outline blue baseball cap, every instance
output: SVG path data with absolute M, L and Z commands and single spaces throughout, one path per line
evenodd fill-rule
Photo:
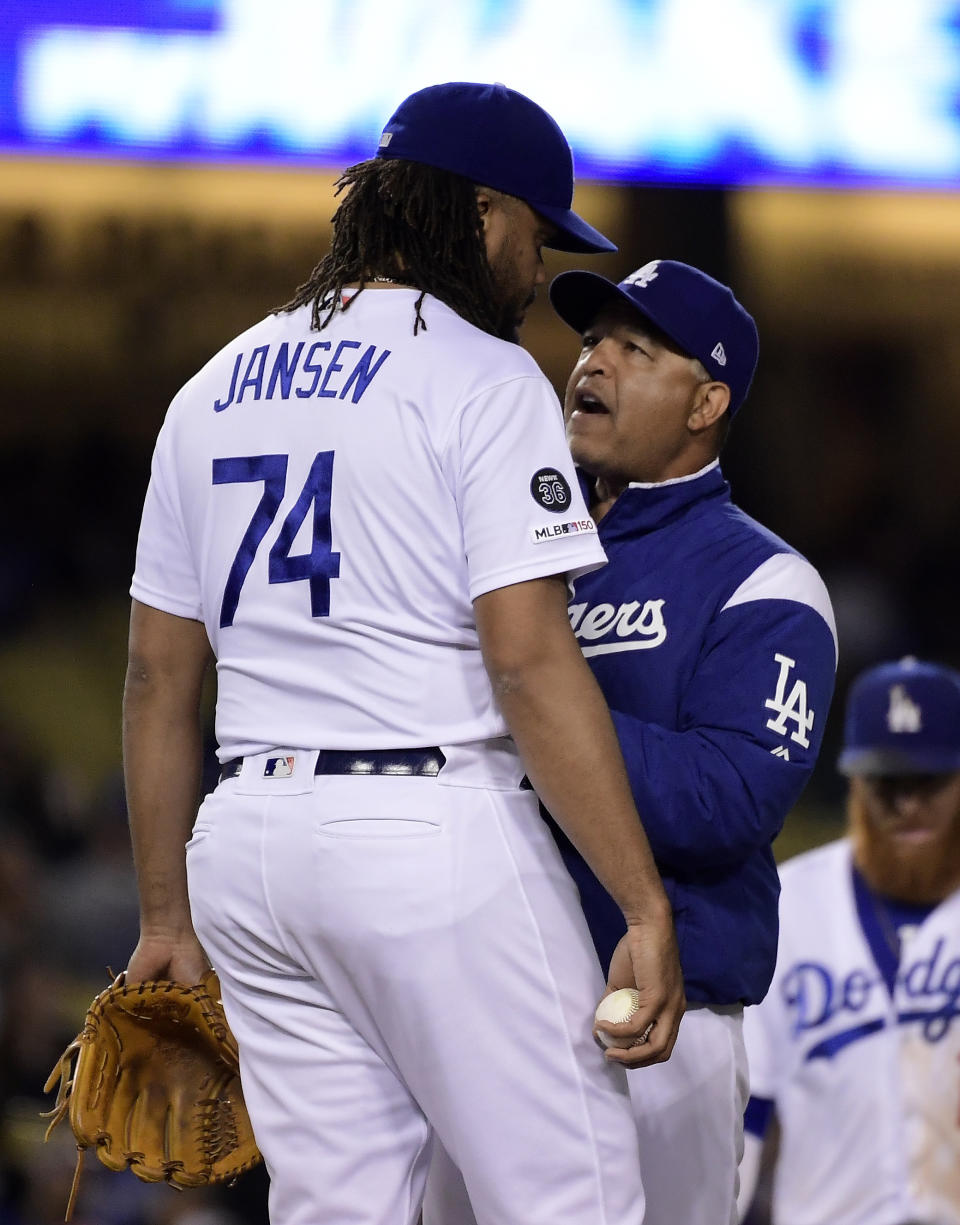
M 858 676 L 848 695 L 844 732 L 844 745 L 837 767 L 845 775 L 893 775 L 950 773 L 960 769 L 960 674 L 951 668 L 907 657 L 899 661 L 880 664 Z
M 581 335 L 605 307 L 618 300 L 626 303 L 650 321 L 686 354 L 699 359 L 712 378 L 730 387 L 729 413 L 734 414 L 746 397 L 756 368 L 759 344 L 756 324 L 728 287 L 690 265 L 672 260 L 653 260 L 616 284 L 597 274 L 578 270 L 560 274 L 550 285 L 549 298 L 558 316 Z
M 405 98 L 384 127 L 376 157 L 411 160 L 460 175 L 475 183 L 522 199 L 560 231 L 547 245 L 556 249 L 582 253 L 615 252 L 616 246 L 572 211 L 574 175 L 572 152 L 559 126 L 548 113 L 527 97 L 501 84 L 454 82 L 424 88 Z

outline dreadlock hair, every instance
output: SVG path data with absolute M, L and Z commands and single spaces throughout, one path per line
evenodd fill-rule
M 341 306 L 346 311 L 372 278 L 391 278 L 422 290 L 415 304 L 414 333 L 427 328 L 420 311 L 427 292 L 437 297 L 467 321 L 493 335 L 512 339 L 512 329 L 505 321 L 486 254 L 474 184 L 462 176 L 404 159 L 374 159 L 349 167 L 336 182 L 336 195 L 348 190 L 334 215 L 331 247 L 292 299 L 273 313 L 290 312 L 312 303 L 312 327 L 321 331 L 333 316 L 345 285 L 358 281 L 360 289 Z

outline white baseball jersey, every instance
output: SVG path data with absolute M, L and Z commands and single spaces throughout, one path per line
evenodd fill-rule
M 413 336 L 415 290 L 365 291 L 319 332 L 311 329 L 309 308 L 268 318 L 227 346 L 176 397 L 158 442 L 131 592 L 138 600 L 179 616 L 203 619 L 219 662 L 217 730 L 222 758 L 245 758 L 204 801 L 185 853 L 192 920 L 220 979 L 228 1018 L 238 1041 L 247 1105 L 271 1179 L 272 1221 L 416 1222 L 434 1133 L 463 1165 L 486 1219 L 509 1225 L 641 1225 L 644 1204 L 624 1071 L 605 1062 L 593 1043 L 590 1020 L 603 984 L 575 890 L 529 789 L 482 664 L 472 600 L 505 584 L 602 565 L 604 555 L 576 484 L 556 397 L 527 353 L 477 330 L 432 297 L 421 308 L 427 329 Z M 321 749 L 388 750 L 433 745 L 445 750 L 440 775 L 316 772 Z
M 217 736 L 222 760 L 276 747 L 377 749 L 479 741 L 507 734 L 482 663 L 471 601 L 489 590 L 554 573 L 583 573 L 606 560 L 576 481 L 554 392 L 530 356 L 520 347 L 487 335 L 430 296 L 422 306 L 426 329 L 413 336 L 415 289 L 365 291 L 321 331 L 310 330 L 310 309 L 270 316 L 231 342 L 188 383 L 173 402 L 158 440 L 142 522 L 131 595 L 148 606 L 204 622 L 218 662 Z
M 954 893 L 906 935 L 892 992 L 884 980 L 864 929 L 882 923 L 863 909 L 873 903 L 863 889 L 858 909 L 849 841 L 845 839 L 794 858 L 782 868 L 781 927 L 777 969 L 765 1002 L 746 1011 L 745 1024 L 752 1097 L 773 1100 L 782 1133 L 773 1194 L 776 1225 L 898 1225 L 915 1221 L 930 1225 L 960 1225 L 960 891 Z

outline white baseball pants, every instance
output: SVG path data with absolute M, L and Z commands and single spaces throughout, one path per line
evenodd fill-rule
M 749 1091 L 742 1008 L 719 1010 L 696 1006 L 685 1012 L 674 1051 L 669 1062 L 629 1072 L 628 1083 L 640 1140 L 642 1177 L 647 1204 L 646 1225 L 737 1225 L 738 1166 L 743 1152 L 743 1117 Z
M 337 776 L 261 778 L 260 758 L 248 758 L 241 777 L 223 782 L 202 805 L 186 856 L 195 928 L 221 980 L 225 1010 L 240 1045 L 242 1081 L 254 1129 L 271 1177 L 270 1214 L 273 1225 L 412 1225 L 417 1219 L 435 1134 L 461 1169 L 479 1225 L 642 1225 L 644 1201 L 625 1073 L 605 1063 L 592 1038 L 590 1023 L 603 983 L 574 889 L 530 792 L 442 785 L 438 778 Z
M 627 1073 L 640 1144 L 642 1177 L 646 1202 L 645 1225 L 736 1225 L 737 1168 L 743 1149 L 743 1116 L 748 1094 L 747 1065 L 742 1033 L 742 1009 L 691 1008 L 685 1015 L 669 1062 Z M 433 1155 L 424 1204 L 424 1225 L 473 1225 L 477 1219 L 463 1180 L 452 1159 L 438 1143 Z

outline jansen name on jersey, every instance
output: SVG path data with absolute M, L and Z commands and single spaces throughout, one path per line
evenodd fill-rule
M 545 575 L 583 572 L 605 560 L 577 484 L 555 393 L 530 356 L 518 346 L 487 335 L 430 295 L 421 308 L 426 327 L 413 336 L 414 289 L 364 291 L 319 332 L 312 328 L 310 307 L 270 316 L 231 342 L 188 383 L 172 403 L 156 447 L 141 529 L 131 595 L 154 608 L 203 621 L 218 662 L 217 736 L 221 760 L 282 748 L 371 749 L 470 743 L 507 735 L 480 654 L 472 601 L 489 590 Z

